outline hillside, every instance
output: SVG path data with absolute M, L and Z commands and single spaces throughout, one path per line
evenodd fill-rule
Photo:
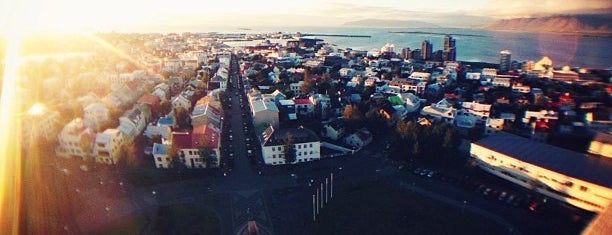
M 595 33 L 608 34 L 612 33 L 612 15 L 607 14 L 605 15 L 565 15 L 541 17 L 526 18 L 502 19 L 481 27 L 485 29 L 500 30 L 538 31 L 551 32 L 576 33 Z
M 368 19 L 363 19 L 365 20 L 360 20 L 347 22 L 342 25 L 346 26 L 367 27 L 397 28 L 436 28 L 441 26 L 430 23 L 420 21 L 404 20 L 390 20 Z

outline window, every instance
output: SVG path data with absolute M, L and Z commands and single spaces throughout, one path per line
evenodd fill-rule
M 566 181 L 564 185 L 566 185 L 568 187 L 572 187 L 573 186 L 573 182 L 569 181 Z
M 157 161 L 160 162 L 161 161 L 161 157 L 157 157 Z
M 300 152 L 298 152 L 298 156 L 301 156 L 303 154 Z
M 310 142 L 309 147 L 311 147 L 312 149 L 313 145 L 312 142 L 311 144 Z
M 585 192 L 589 189 L 588 188 L 584 186 L 580 186 L 580 190 L 584 192 Z
M 275 147 L 272 147 L 272 151 L 276 151 Z
M 276 158 L 276 155 L 274 154 L 273 153 L 272 158 Z
M 310 154 L 313 154 L 314 152 L 315 151 L 310 151 Z
M 298 149 L 301 149 L 301 145 L 297 145 Z

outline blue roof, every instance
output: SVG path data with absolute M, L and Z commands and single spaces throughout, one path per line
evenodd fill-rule
M 533 141 L 529 139 L 503 132 L 500 132 L 476 142 L 475 144 L 512 157 L 519 160 L 572 177 L 603 186 L 612 189 L 612 158 L 593 156 L 594 155 L 583 154 L 558 147 Z
M 161 144 L 157 143 L 154 143 L 152 152 L 155 156 L 155 154 L 160 154 L 162 155 L 167 153 L 167 149 L 166 145 Z
M 161 116 L 158 120 L 158 124 L 165 125 L 172 125 L 174 121 L 174 117 L 169 115 L 168 116 L 162 117 Z

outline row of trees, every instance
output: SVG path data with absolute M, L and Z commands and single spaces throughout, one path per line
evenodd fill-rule
M 453 127 L 445 123 L 424 126 L 412 121 L 399 121 L 396 126 L 396 132 L 399 137 L 399 142 L 397 151 L 401 153 L 407 153 L 404 157 L 421 158 L 435 162 L 444 163 L 448 163 L 461 161 L 461 159 L 457 157 L 455 153 L 459 144 L 459 139 Z

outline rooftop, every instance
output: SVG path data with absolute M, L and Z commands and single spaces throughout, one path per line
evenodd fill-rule
M 275 130 L 271 125 L 262 134 L 262 146 L 276 146 L 284 144 L 284 140 L 287 135 L 291 135 L 294 144 L 303 143 L 315 142 L 319 141 L 319 137 L 315 133 L 315 132 L 309 129 L 303 127 L 282 129 Z
M 610 188 L 612 187 L 612 159 L 604 157 L 597 157 L 585 154 L 582 154 L 554 146 L 541 143 L 504 132 L 500 132 L 476 142 L 475 144 L 512 157 L 531 164 L 579 179 Z

